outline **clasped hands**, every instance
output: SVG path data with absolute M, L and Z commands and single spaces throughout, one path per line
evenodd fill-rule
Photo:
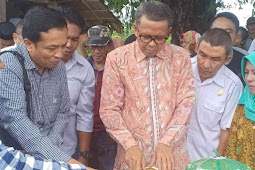
M 144 155 L 140 148 L 136 145 L 129 148 L 126 152 L 125 156 L 125 160 L 130 170 L 145 170 L 145 167 L 152 167 L 156 162 L 158 170 L 174 170 L 174 161 L 172 149 L 168 146 L 164 144 L 158 144 L 158 145 L 155 150 L 155 151 L 152 156 L 152 158 L 150 164 L 146 165 L 146 163 Z

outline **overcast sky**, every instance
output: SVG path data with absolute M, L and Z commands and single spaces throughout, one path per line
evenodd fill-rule
M 252 13 L 253 6 L 252 4 L 248 4 L 242 5 L 242 8 L 244 9 L 239 9 L 239 6 L 233 4 L 233 1 L 235 0 L 223 0 L 225 4 L 232 4 L 233 7 L 229 9 L 218 9 L 218 12 L 228 11 L 234 13 L 238 18 L 240 23 L 240 27 L 241 26 L 245 27 L 246 26 L 246 22 L 249 17 L 251 17 Z

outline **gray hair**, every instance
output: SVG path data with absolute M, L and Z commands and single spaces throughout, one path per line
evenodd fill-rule
M 159 21 L 168 20 L 168 25 L 169 27 L 172 26 L 173 21 L 173 17 L 172 12 L 168 5 L 167 5 L 164 3 L 157 1 L 151 1 L 149 2 L 145 2 L 140 4 L 137 9 L 135 16 L 135 20 L 137 25 L 139 25 L 141 20 L 141 18 L 144 14 L 149 20 L 155 21 Z
M 232 45 L 232 41 L 230 36 L 229 33 L 222 29 L 216 28 L 212 29 L 211 29 L 205 32 L 200 39 L 199 46 L 201 42 L 204 41 L 208 43 L 210 43 L 210 45 L 214 47 L 215 46 L 220 46 L 224 47 L 226 52 L 226 56 L 232 55 L 233 54 Z

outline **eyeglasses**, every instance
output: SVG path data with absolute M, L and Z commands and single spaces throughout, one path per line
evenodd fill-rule
M 93 52 L 94 51 L 97 49 L 100 51 L 105 49 L 105 46 L 90 46 L 90 48 Z
M 156 44 L 161 44 L 165 43 L 165 42 L 168 38 L 169 37 L 165 37 L 155 36 L 155 37 L 148 35 L 144 35 L 139 33 L 139 29 L 138 31 L 139 35 L 141 41 L 145 43 L 149 43 L 153 40 Z

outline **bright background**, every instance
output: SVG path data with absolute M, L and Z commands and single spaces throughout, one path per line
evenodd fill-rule
M 240 26 L 242 26 L 246 28 L 246 22 L 248 18 L 252 16 L 252 13 L 253 5 L 249 3 L 244 5 L 242 5 L 242 9 L 239 9 L 239 5 L 232 3 L 235 1 L 233 0 L 223 0 L 223 1 L 225 5 L 229 5 L 233 6 L 231 8 L 219 9 L 218 8 L 217 12 L 221 12 L 226 11 L 234 13 L 238 18 L 240 23 Z

